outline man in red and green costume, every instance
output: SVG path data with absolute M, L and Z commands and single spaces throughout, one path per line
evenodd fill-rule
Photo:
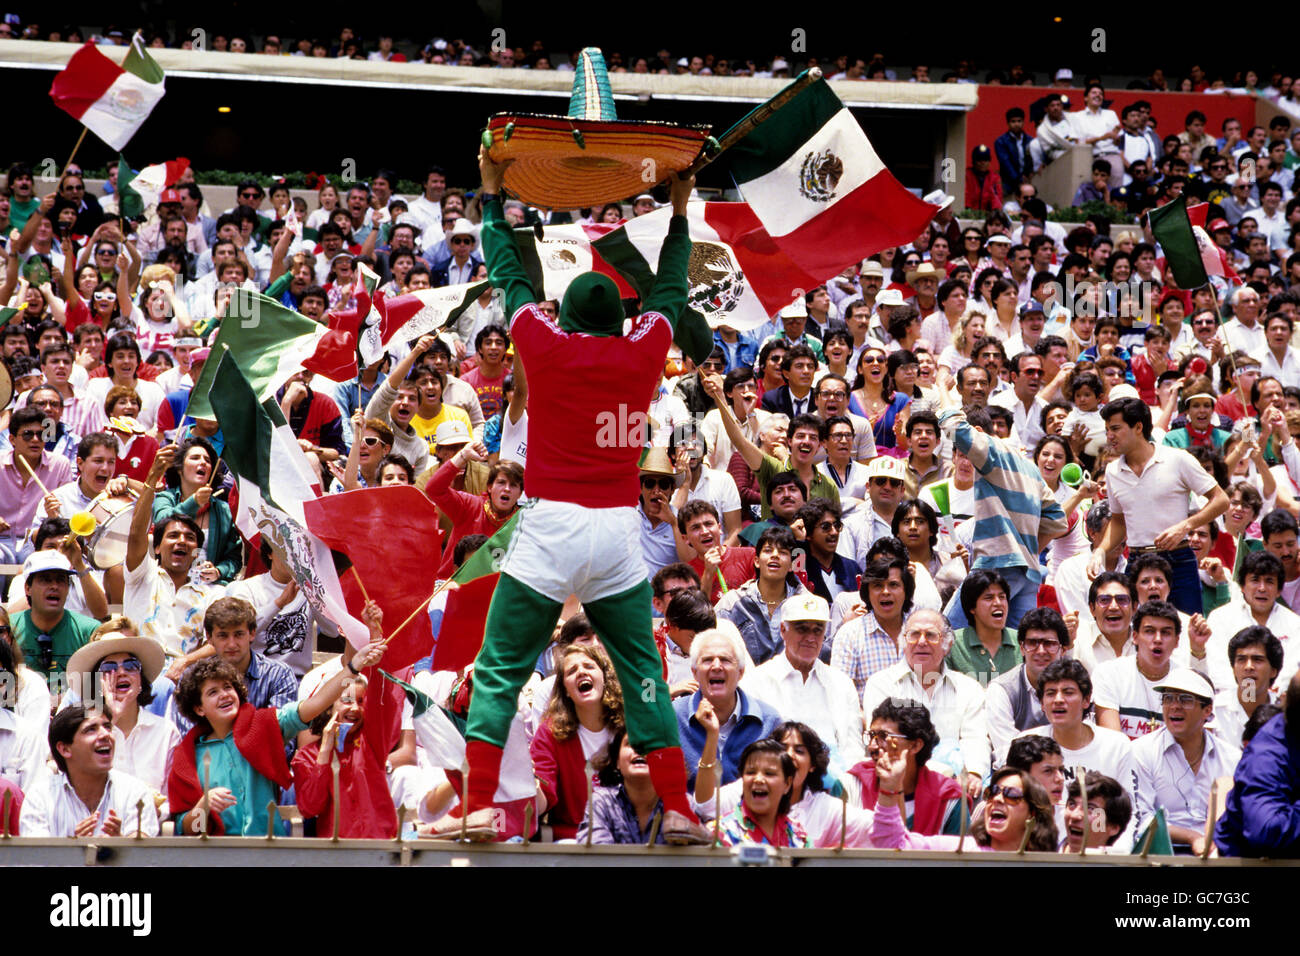
M 540 310 L 503 212 L 500 192 L 507 163 L 495 164 L 481 151 L 483 246 L 492 284 L 503 291 L 517 361 L 523 361 L 529 378 L 529 449 L 524 491 L 530 501 L 519 516 L 488 614 L 484 644 L 476 662 L 475 685 L 466 732 L 468 769 L 465 829 L 479 839 L 491 839 L 492 807 L 504 748 L 519 693 L 549 640 L 563 602 L 573 593 L 579 598 L 613 663 L 624 690 L 626 724 L 631 745 L 648 760 L 651 777 L 665 808 L 663 833 L 671 843 L 709 842 L 688 804 L 686 769 L 669 692 L 651 633 L 651 591 L 639 549 L 639 461 L 644 435 L 630 434 L 620 441 L 597 440 L 603 425 L 646 410 L 674 338 L 687 354 L 701 361 L 712 348 L 711 332 L 700 316 L 687 311 L 687 266 L 691 248 L 685 213 L 694 179 L 672 178 L 671 194 L 674 213 L 661 253 L 656 279 L 627 335 L 621 334 L 625 318 L 617 286 L 607 277 L 590 271 L 574 279 L 564 296 L 558 322 Z M 458 835 L 461 821 L 447 820 L 444 835 Z

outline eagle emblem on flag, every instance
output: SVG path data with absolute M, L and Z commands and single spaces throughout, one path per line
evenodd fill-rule
M 690 288 L 688 295 L 688 307 L 699 312 L 707 318 L 714 315 L 727 315 L 737 308 L 745 292 L 745 278 L 731 251 L 724 245 L 707 241 L 693 240 L 687 271 Z
M 799 186 L 800 193 L 807 199 L 821 203 L 827 202 L 834 197 L 835 190 L 844 172 L 844 162 L 829 149 L 806 154 L 801 164 Z

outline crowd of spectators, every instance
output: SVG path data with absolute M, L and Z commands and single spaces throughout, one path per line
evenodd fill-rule
M 1158 202 L 1187 189 L 1214 205 L 1206 227 L 1241 278 L 1180 290 L 1150 235 L 1097 216 L 1070 232 L 1047 220 L 1026 146 L 1022 177 L 994 179 L 986 218 L 962 223 L 946 207 L 920 236 L 827 278 L 756 330 L 715 329 L 713 352 L 697 366 L 674 349 L 648 405 L 637 530 L 696 807 L 728 843 L 949 848 L 965 831 L 980 849 L 1129 850 L 1159 812 L 1177 851 L 1269 855 L 1294 850 L 1296 792 L 1300 649 L 1300 358 L 1296 356 L 1300 269 L 1288 123 L 1270 140 L 1228 129 L 1217 143 L 1189 115 L 1185 140 L 1145 141 L 1139 102 L 1122 129 L 1149 144 Z M 243 182 L 232 209 L 212 209 L 190 173 L 138 222 L 117 217 L 117 192 L 92 195 L 75 165 L 42 197 L 30 165 L 10 166 L 0 208 L 5 233 L 0 352 L 15 389 L 0 421 L 0 563 L 14 569 L 0 623 L 0 795 L 22 834 L 266 833 L 268 801 L 294 802 L 319 835 L 394 836 L 401 805 L 426 829 L 457 806 L 460 764 L 417 739 L 411 703 L 373 668 L 384 656 L 382 612 L 366 607 L 371 644 L 336 656 L 319 653 L 335 630 L 306 600 L 282 556 L 235 528 L 236 496 L 218 423 L 186 411 L 233 290 L 254 289 L 319 322 L 354 305 L 364 265 L 387 296 L 486 278 L 478 201 L 430 166 L 416 196 L 397 196 L 389 169 L 347 187 L 324 184 L 312 209 L 278 183 Z M 325 493 L 390 484 L 417 484 L 441 512 L 447 549 L 430 579 L 445 580 L 521 507 L 528 461 L 528 384 L 511 348 L 511 320 L 489 289 L 443 332 L 400 343 L 349 382 L 293 375 L 274 397 Z M 655 791 L 623 731 L 623 694 L 598 634 L 579 607 L 567 607 L 521 701 L 503 779 L 524 779 L 526 796 L 504 801 L 503 839 L 544 823 L 555 838 L 644 843 L 654 831 Z M 474 671 L 434 672 L 427 658 L 402 675 L 452 713 L 465 715 Z M 118 553 L 72 533 L 84 511 L 124 507 Z M 621 222 L 657 209 L 645 195 L 543 220 Z M 1103 199 L 1111 176 L 1138 178 L 1127 147 L 1095 171 Z M 1238 776 L 1214 842 L 1205 836 L 1220 778 Z M 507 201 L 499 213 L 518 226 L 538 213 Z M 329 784 L 337 756 L 342 796 Z M 563 301 L 537 303 L 553 319 Z

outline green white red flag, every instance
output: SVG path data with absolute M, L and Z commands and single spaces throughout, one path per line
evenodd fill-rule
M 518 523 L 519 512 L 513 516 L 470 556 L 452 576 L 451 581 L 454 585 L 445 591 L 445 601 L 431 604 L 429 613 L 434 637 L 432 663 L 434 670 L 457 670 L 473 662 L 482 646 L 488 611 L 500 573 L 500 568 Z
M 98 49 L 93 42 L 87 42 L 73 54 L 66 67 L 55 76 L 49 93 L 57 106 L 78 120 L 115 150 L 120 151 L 129 141 L 164 95 L 164 72 L 146 50 L 142 36 L 137 32 L 120 66 Z
M 250 383 L 260 403 L 272 397 L 295 372 L 307 370 L 335 381 L 347 381 L 357 375 L 356 336 L 344 330 L 323 325 L 262 294 L 241 288 L 234 291 L 212 346 L 214 353 L 226 345 L 238 362 L 240 370 Z M 206 362 L 199 380 L 192 391 L 186 414 L 196 418 L 213 418 L 208 396 L 216 370 L 213 361 Z
M 362 329 L 359 345 L 361 360 L 367 366 L 380 360 L 392 341 L 407 342 L 429 333 L 435 333 L 457 320 L 474 301 L 491 287 L 487 281 L 420 290 L 389 298 L 380 298 L 376 304 L 379 321 Z
M 250 541 L 260 534 L 286 560 L 303 595 L 317 613 L 334 623 L 355 647 L 364 647 L 369 641 L 368 627 L 350 612 L 329 547 L 309 531 L 304 507 L 320 495 L 304 454 L 275 401 L 259 399 L 227 348 L 220 348 L 205 365 L 213 371 L 207 396 L 225 442 L 222 457 L 237 480 L 238 500 L 233 517 L 241 533 Z
M 884 249 L 910 242 L 927 227 L 939 207 L 922 201 L 902 186 L 884 165 L 859 124 L 823 79 L 807 85 L 724 154 L 738 189 L 778 248 L 803 270 L 823 280 Z

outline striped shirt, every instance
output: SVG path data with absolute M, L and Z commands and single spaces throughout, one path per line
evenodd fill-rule
M 981 477 L 976 484 L 974 551 L 973 568 L 1025 568 L 1028 579 L 1035 584 L 1041 582 L 1043 574 L 1038 555 L 1039 533 L 1060 535 L 1067 527 L 1064 512 L 1032 462 L 999 439 L 972 428 L 961 411 L 949 409 L 940 415 L 941 428 L 953 437 L 955 447 L 968 457 Z

